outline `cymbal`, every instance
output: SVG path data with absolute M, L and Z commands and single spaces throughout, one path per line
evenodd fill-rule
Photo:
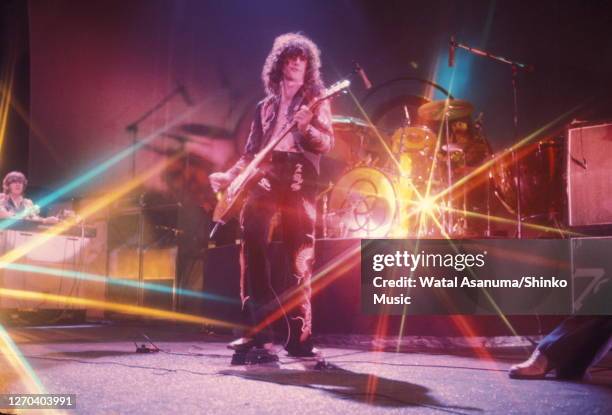
M 230 131 L 220 127 L 204 124 L 190 123 L 179 125 L 179 130 L 187 134 L 212 138 L 229 139 L 233 138 L 233 133 Z
M 372 129 L 371 125 L 366 121 L 355 117 L 336 115 L 332 116 L 332 125 L 334 132 L 352 132 L 358 129 Z
M 418 113 L 421 118 L 430 121 L 438 121 L 442 120 L 445 114 L 448 114 L 448 119 L 452 120 L 465 117 L 470 115 L 474 109 L 472 104 L 470 102 L 463 100 L 450 100 L 442 100 L 434 101 L 424 104 L 418 108 Z

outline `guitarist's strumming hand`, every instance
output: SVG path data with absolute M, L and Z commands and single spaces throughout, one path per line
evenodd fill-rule
M 226 188 L 232 181 L 232 177 L 226 172 L 216 172 L 209 175 L 209 179 L 211 187 L 214 192 L 218 192 Z
M 313 117 L 313 113 L 307 106 L 303 105 L 294 115 L 294 121 L 296 121 L 298 130 L 303 134 L 307 134 L 306 133 L 307 128 L 311 121 Z

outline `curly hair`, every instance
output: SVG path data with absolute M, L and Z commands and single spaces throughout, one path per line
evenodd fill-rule
M 305 98 L 309 100 L 318 95 L 324 88 L 320 72 L 321 63 L 320 56 L 320 50 L 311 39 L 299 33 L 287 33 L 277 37 L 274 42 L 272 49 L 266 59 L 262 72 L 262 78 L 265 90 L 267 95 L 280 95 L 280 83 L 283 78 L 283 67 L 287 60 L 297 56 L 302 56 L 306 58 L 307 64 L 304 81 L 304 86 Z

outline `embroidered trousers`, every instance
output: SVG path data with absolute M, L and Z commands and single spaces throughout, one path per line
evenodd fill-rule
M 259 182 L 249 193 L 241 215 L 241 226 L 243 237 L 240 256 L 241 274 L 241 295 L 244 323 L 251 328 L 260 327 L 256 331 L 249 334 L 261 344 L 272 340 L 271 324 L 276 320 L 283 320 L 285 311 L 289 321 L 290 334 L 287 349 L 294 351 L 309 351 L 312 347 L 311 335 L 312 331 L 311 282 L 314 254 L 316 211 L 316 185 L 317 173 L 314 167 L 301 153 L 281 152 L 273 152 L 272 162 Z M 286 276 L 283 291 L 273 286 L 270 273 L 269 246 L 272 220 L 279 212 L 283 246 L 288 258 L 290 275 Z M 275 295 L 276 293 L 282 303 L 282 309 Z M 275 276 L 274 281 L 280 280 Z

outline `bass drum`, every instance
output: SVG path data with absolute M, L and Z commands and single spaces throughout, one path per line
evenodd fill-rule
M 367 167 L 358 167 L 349 171 L 342 176 L 333 188 L 329 198 L 328 211 L 326 219 L 330 237 L 349 238 L 364 238 L 385 237 L 391 232 L 398 209 L 397 195 L 392 180 L 384 173 L 378 169 Z

